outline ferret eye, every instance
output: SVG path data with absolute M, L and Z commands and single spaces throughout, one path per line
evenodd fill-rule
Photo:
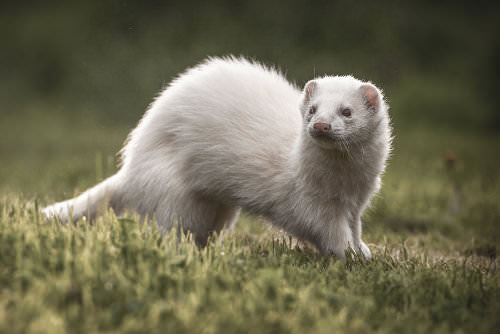
M 317 106 L 311 106 L 309 110 L 309 114 L 311 115 L 315 114 L 317 110 Z
M 350 117 L 352 114 L 352 113 L 351 109 L 347 108 L 346 108 L 344 109 L 343 109 L 341 113 L 342 113 L 342 115 L 346 117 Z

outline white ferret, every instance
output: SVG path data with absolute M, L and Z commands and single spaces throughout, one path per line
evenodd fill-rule
M 57 216 L 62 220 L 75 220 L 83 216 L 93 218 L 101 206 L 109 205 L 118 214 L 124 209 L 133 209 L 145 218 L 155 218 L 161 231 L 165 232 L 177 223 L 193 234 L 197 243 L 204 246 L 210 234 L 233 226 L 242 207 L 251 213 L 266 217 L 276 226 L 300 239 L 310 241 L 325 255 L 333 253 L 343 260 L 348 247 L 370 259 L 370 250 L 361 239 L 361 215 L 381 185 L 381 178 L 391 147 L 391 131 L 388 110 L 381 91 L 371 84 L 360 81 L 350 76 L 327 76 L 308 81 L 302 93 L 276 70 L 239 58 L 211 58 L 176 78 L 161 94 L 129 136 L 123 149 L 121 169 L 114 175 L 75 198 L 46 207 L 42 212 L 49 217 Z

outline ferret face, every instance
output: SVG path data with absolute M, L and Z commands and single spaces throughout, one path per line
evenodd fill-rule
M 303 116 L 305 130 L 314 143 L 325 149 L 349 150 L 352 145 L 362 144 L 371 138 L 371 134 L 375 131 L 383 112 L 383 100 L 380 91 L 373 85 L 348 77 L 326 77 L 310 81 L 305 85 L 301 109 Z

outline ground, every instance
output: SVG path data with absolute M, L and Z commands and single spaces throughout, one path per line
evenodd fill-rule
M 72 196 L 114 172 L 117 159 L 115 155 L 133 124 L 115 124 L 91 118 L 52 113 L 45 115 L 38 110 L 20 119 L 13 114 L 3 117 L 1 122 L 0 169 L 0 332 L 88 333 L 97 331 L 123 333 L 159 332 L 236 333 L 372 332 L 389 333 L 469 332 L 492 333 L 500 328 L 500 278 L 498 274 L 500 174 L 499 134 L 418 127 L 395 128 L 395 148 L 385 176 L 383 188 L 364 217 L 364 239 L 373 251 L 373 261 L 356 258 L 344 263 L 332 257 L 322 257 L 313 249 L 273 228 L 259 217 L 243 215 L 234 231 L 223 238 L 214 238 L 208 247 L 198 250 L 188 238 L 177 243 L 172 233 L 162 238 L 154 227 L 141 226 L 133 214 L 118 218 L 109 212 L 92 224 L 81 221 L 72 226 L 42 219 L 38 213 L 40 206 Z

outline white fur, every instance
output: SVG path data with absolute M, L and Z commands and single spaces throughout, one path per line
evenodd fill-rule
M 344 260 L 344 252 L 349 246 L 370 258 L 370 251 L 361 239 L 361 216 L 373 196 L 380 188 L 381 178 L 390 149 L 391 135 L 387 107 L 379 90 L 372 86 L 378 94 L 380 104 L 377 111 L 369 110 L 360 89 L 364 83 L 351 76 L 317 78 L 311 96 L 300 92 L 277 71 L 244 59 L 228 58 L 211 58 L 180 76 L 159 96 L 130 135 L 122 151 L 122 167 L 116 174 L 74 199 L 52 205 L 44 209 L 44 214 L 66 220 L 95 216 L 99 205 L 108 204 L 118 213 L 127 208 L 135 210 L 144 217 L 155 217 L 162 232 L 170 229 L 177 222 L 186 230 L 192 231 L 198 244 L 204 244 L 209 234 L 232 226 L 238 218 L 240 208 L 268 218 L 276 225 L 300 239 L 314 243 L 323 255 L 333 253 Z M 339 140 L 311 138 L 312 124 L 319 121 L 329 123 Z M 338 110 L 347 107 L 352 109 L 351 123 L 343 119 Z M 307 112 L 312 105 L 317 105 L 317 113 L 311 116 Z

